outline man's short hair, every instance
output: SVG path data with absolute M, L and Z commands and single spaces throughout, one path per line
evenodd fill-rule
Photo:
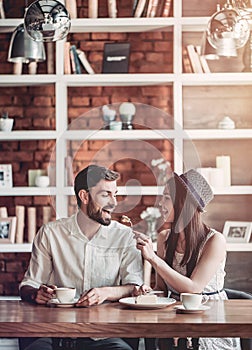
M 74 182 L 74 188 L 75 194 L 77 201 L 78 207 L 81 207 L 81 201 L 78 194 L 81 189 L 84 189 L 85 191 L 89 191 L 89 189 L 97 185 L 98 182 L 103 179 L 109 181 L 114 181 L 118 179 L 119 179 L 120 175 L 119 173 L 109 169 L 108 168 L 96 165 L 89 165 L 89 166 L 80 171 L 76 176 Z

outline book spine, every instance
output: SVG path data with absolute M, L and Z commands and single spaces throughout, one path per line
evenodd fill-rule
M 203 73 L 203 71 L 199 57 L 195 49 L 194 45 L 190 44 L 188 45 L 187 46 L 187 50 L 193 70 L 194 73 Z
M 137 8 L 138 0 L 134 0 L 133 2 L 132 11 L 132 18 L 135 14 L 136 8 Z
M 155 17 L 156 15 L 156 11 L 157 13 L 159 1 L 157 0 L 152 0 L 152 2 L 150 12 L 148 17 Z
M 76 52 L 79 60 L 84 68 L 87 72 L 87 73 L 91 74 L 95 74 L 95 73 L 92 67 L 88 61 L 86 56 L 85 52 L 79 49 L 77 49 Z
M 198 54 L 200 61 L 202 67 L 203 73 L 211 73 L 210 69 L 208 65 L 207 61 L 204 56 L 201 56 L 201 48 L 200 46 L 196 46 L 195 49 Z
M 193 73 L 193 72 L 189 56 L 188 55 L 187 49 L 185 47 L 183 50 L 183 68 L 185 73 Z
M 135 17 L 141 17 L 142 13 L 143 13 L 146 1 L 147 0 L 139 0 L 138 3 L 134 16 Z
M 172 0 L 165 0 L 163 8 L 162 15 L 160 16 L 165 17 L 169 17 L 170 15 L 171 10 Z
M 76 49 L 76 45 L 71 45 L 70 49 L 71 55 L 72 64 L 74 61 L 75 70 L 74 74 L 81 74 L 81 68 Z

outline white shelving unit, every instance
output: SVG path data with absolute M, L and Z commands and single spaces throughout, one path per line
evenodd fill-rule
M 66 155 L 66 141 L 71 140 L 80 140 L 84 138 L 92 140 L 136 139 L 155 140 L 168 138 L 174 140 L 174 170 L 178 173 L 183 172 L 183 144 L 185 140 L 251 139 L 252 135 L 252 129 L 236 129 L 235 132 L 226 130 L 182 130 L 183 120 L 183 86 L 233 85 L 252 85 L 252 73 L 222 73 L 200 74 L 183 74 L 182 69 L 182 37 L 184 32 L 203 32 L 210 17 L 182 17 L 183 0 L 175 0 L 174 5 L 174 17 L 166 18 L 120 18 L 76 19 L 72 20 L 71 31 L 75 33 L 104 32 L 132 32 L 155 31 L 169 31 L 173 33 L 173 74 L 106 74 L 84 75 L 64 75 L 64 42 L 56 42 L 56 74 L 46 75 L 24 75 L 18 76 L 1 74 L 0 86 L 25 86 L 51 84 L 55 85 L 56 117 L 56 129 L 52 131 L 14 131 L 10 133 L 0 133 L 0 141 L 17 140 L 36 140 L 51 139 L 56 141 L 56 187 L 44 189 L 32 188 L 23 188 L 1 189 L 0 196 L 52 195 L 56 197 L 56 209 L 58 217 L 67 215 L 68 210 L 68 196 L 73 194 L 73 190 L 65 186 L 64 179 L 64 159 Z M 145 85 L 169 85 L 173 87 L 173 106 L 175 126 L 173 130 L 130 130 L 113 133 L 109 130 L 96 131 L 92 130 L 81 130 L 67 131 L 67 87 L 90 86 L 143 86 Z M 156 195 L 162 192 L 162 187 L 147 186 L 136 188 L 119 188 L 119 194 L 142 195 Z M 230 188 L 214 189 L 215 195 L 235 195 L 252 194 L 252 186 L 231 186 Z M 0 19 L 0 32 L 10 32 L 21 23 L 22 19 Z M 31 246 L 26 244 L 21 246 L 11 245 L 0 246 L 0 249 L 8 249 L 5 251 L 30 251 Z M 228 245 L 229 250 L 251 251 L 251 244 L 239 245 Z

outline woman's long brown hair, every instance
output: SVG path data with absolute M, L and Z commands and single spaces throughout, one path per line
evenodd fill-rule
M 210 230 L 208 226 L 203 223 L 200 210 L 198 208 L 196 203 L 193 199 L 191 194 L 187 191 L 186 187 L 181 184 L 177 174 L 174 174 L 174 177 L 170 178 L 167 183 L 174 208 L 174 221 L 171 227 L 171 231 L 166 242 L 166 255 L 165 260 L 172 268 L 172 264 L 177 244 L 180 230 L 184 230 L 185 234 L 185 252 L 181 263 L 181 267 L 186 265 L 187 275 L 189 278 L 196 264 L 199 254 L 200 248 Z

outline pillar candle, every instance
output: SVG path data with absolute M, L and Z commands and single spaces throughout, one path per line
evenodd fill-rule
M 0 207 L 0 218 L 7 218 L 8 216 L 7 208 L 5 207 Z
M 91 18 L 97 18 L 98 16 L 98 0 L 88 0 L 88 17 Z
M 49 206 L 44 206 L 43 209 L 43 224 L 44 224 L 48 223 L 51 219 L 51 207 Z
M 71 19 L 77 18 L 77 7 L 76 0 L 65 0 L 65 4 L 66 8 L 69 13 Z
M 16 215 L 17 219 L 16 236 L 16 243 L 23 243 L 24 229 L 25 211 L 25 207 L 23 206 L 16 206 Z
M 36 208 L 34 207 L 29 207 L 27 211 L 28 217 L 28 242 L 31 243 L 32 243 L 36 233 Z
M 216 167 L 219 168 L 223 169 L 224 175 L 224 181 L 223 183 L 224 187 L 232 186 L 231 185 L 231 163 L 230 156 L 226 156 L 222 155 L 224 156 L 217 156 L 216 159 Z
M 210 185 L 214 187 L 215 188 L 219 188 L 224 187 L 224 170 L 221 168 L 211 168 L 210 174 L 210 178 L 209 181 Z

